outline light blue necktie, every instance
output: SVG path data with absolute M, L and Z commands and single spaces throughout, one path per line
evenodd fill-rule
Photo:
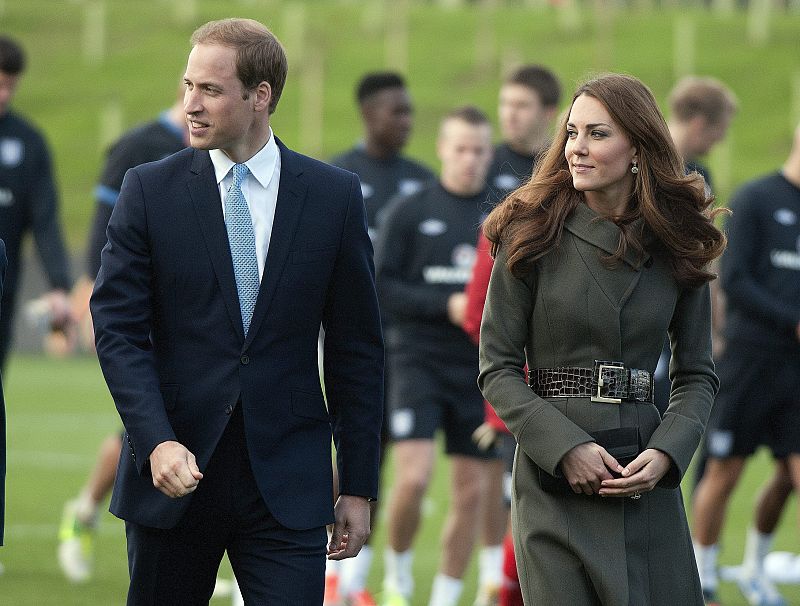
M 238 294 L 244 334 L 248 333 L 259 289 L 259 274 L 255 243 L 255 236 L 251 217 L 246 200 L 241 189 L 242 183 L 250 171 L 245 164 L 234 164 L 232 169 L 233 181 L 225 197 L 225 219 Z

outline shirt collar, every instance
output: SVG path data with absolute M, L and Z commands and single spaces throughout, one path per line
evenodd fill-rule
M 268 141 L 256 154 L 244 163 L 262 187 L 266 188 L 272 179 L 279 156 L 279 150 L 270 126 Z M 226 177 L 235 163 L 220 149 L 209 150 L 210 157 L 215 171 L 216 180 L 218 184 Z

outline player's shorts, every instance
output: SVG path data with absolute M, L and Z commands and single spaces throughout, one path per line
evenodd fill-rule
M 717 366 L 720 388 L 712 411 L 706 438 L 707 456 L 715 458 L 748 457 L 761 445 L 769 446 L 776 458 L 785 458 L 788 454 L 800 453 L 800 358 L 784 351 L 768 351 L 752 344 L 745 344 L 729 341 Z
M 512 478 L 515 455 L 517 445 L 515 437 L 509 433 L 501 432 L 498 437 L 497 452 L 499 456 L 504 462 L 503 497 L 507 507 L 511 507 L 512 497 Z
M 424 356 L 406 353 L 393 353 L 388 356 L 387 362 L 390 369 L 391 381 L 388 394 L 389 426 L 391 436 L 394 441 L 417 439 L 433 439 L 437 430 L 441 429 L 445 435 L 445 453 L 485 459 L 496 458 L 495 452 L 482 452 L 472 440 L 472 434 L 484 421 L 483 398 L 477 386 L 477 360 L 472 364 L 445 362 L 429 359 Z

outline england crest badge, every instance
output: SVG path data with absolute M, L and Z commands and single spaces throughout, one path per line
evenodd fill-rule
M 0 163 L 7 168 L 13 168 L 17 166 L 22 162 L 24 155 L 24 146 L 22 140 L 17 138 L 5 138 L 0 141 Z

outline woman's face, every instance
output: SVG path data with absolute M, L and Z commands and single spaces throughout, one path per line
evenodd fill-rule
M 634 176 L 631 171 L 632 163 L 637 157 L 637 151 L 622 128 L 614 122 L 603 104 L 595 98 L 584 94 L 575 99 L 570 112 L 567 125 L 567 140 L 565 146 L 565 155 L 572 177 L 575 189 L 586 193 L 587 203 L 596 202 L 607 208 L 625 204 L 632 189 Z

